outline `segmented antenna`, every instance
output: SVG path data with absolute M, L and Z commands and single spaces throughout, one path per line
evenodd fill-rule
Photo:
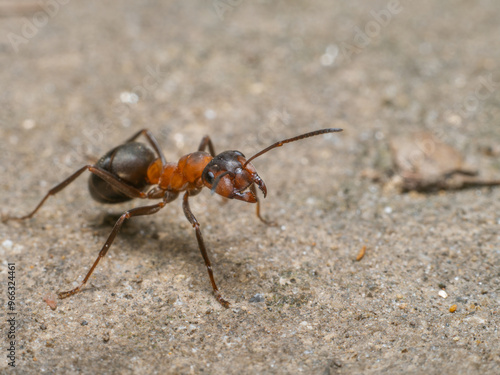
M 327 133 L 338 132 L 343 131 L 343 129 L 337 128 L 328 128 L 314 131 L 290 138 L 283 140 L 277 142 L 271 145 L 266 148 L 255 154 L 247 160 L 243 166 L 243 168 L 252 160 L 271 150 L 272 149 L 283 146 L 284 144 L 289 143 L 303 139 Z

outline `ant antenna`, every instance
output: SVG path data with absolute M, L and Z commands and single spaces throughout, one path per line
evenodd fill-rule
M 338 132 L 343 131 L 343 129 L 337 128 L 328 128 L 314 131 L 290 138 L 283 140 L 277 142 L 271 145 L 266 148 L 255 154 L 247 160 L 243 166 L 243 168 L 252 160 L 271 150 L 275 148 L 280 147 L 285 144 L 300 140 L 306 138 L 323 134 L 327 133 Z

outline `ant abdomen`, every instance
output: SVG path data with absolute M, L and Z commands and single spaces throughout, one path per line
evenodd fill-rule
M 130 185 L 141 191 L 142 191 L 148 186 L 147 179 L 147 171 L 149 166 L 156 158 L 154 152 L 145 145 L 138 142 L 128 142 L 113 149 L 100 158 L 96 166 L 109 172 Z M 88 184 L 90 193 L 93 199 L 99 202 L 111 204 L 124 202 L 133 199 L 121 192 L 99 177 L 91 173 Z

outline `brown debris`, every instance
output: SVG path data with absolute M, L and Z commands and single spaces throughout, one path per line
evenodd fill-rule
M 463 156 L 453 147 L 441 141 L 428 132 L 422 132 L 417 134 L 394 137 L 390 142 L 390 148 L 394 169 L 396 175 L 389 184 L 396 184 L 400 191 L 415 191 L 426 192 L 438 190 L 453 190 L 474 187 L 500 185 L 500 178 L 493 180 L 484 180 L 478 176 L 478 172 L 465 164 Z
M 364 256 L 366 251 L 366 246 L 363 246 L 360 250 L 356 258 L 356 261 L 360 261 Z
M 56 310 L 57 306 L 57 298 L 55 294 L 53 293 L 47 293 L 43 298 L 43 299 L 52 310 Z

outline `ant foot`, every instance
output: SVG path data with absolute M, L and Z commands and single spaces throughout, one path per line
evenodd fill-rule
M 260 218 L 261 222 L 268 226 L 275 227 L 277 227 L 279 224 L 275 221 L 267 220 L 260 216 L 259 215 L 259 220 Z
M 20 217 L 7 215 L 2 213 L 0 216 L 0 220 L 4 223 L 10 221 L 21 221 L 27 219 L 31 217 L 31 215 L 27 215 Z
M 80 291 L 81 285 L 80 286 L 73 289 L 69 291 L 61 292 L 60 292 L 57 294 L 59 299 L 64 299 L 75 294 Z
M 12 216 L 3 213 L 0 215 L 0 219 L 2 223 L 5 223 L 11 220 L 15 220 L 17 221 L 21 220 L 21 218 Z
M 216 293 L 215 296 L 217 300 L 223 307 L 228 308 L 230 307 L 230 303 L 223 298 L 220 293 Z

